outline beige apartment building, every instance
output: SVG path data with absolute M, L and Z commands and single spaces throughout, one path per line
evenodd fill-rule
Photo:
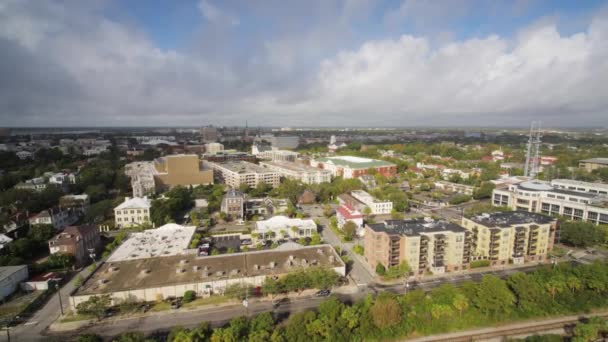
M 557 232 L 557 219 L 535 213 L 520 211 L 513 212 L 499 212 L 462 219 L 462 226 L 471 233 L 471 243 L 472 247 L 471 256 L 472 260 L 490 260 L 491 265 L 521 264 L 530 261 L 545 261 L 548 253 L 552 249 Z
M 470 240 L 471 234 L 459 225 L 445 221 L 437 221 L 430 218 L 422 219 L 390 220 L 380 223 L 366 225 L 365 240 L 365 257 L 369 265 L 374 269 L 378 264 L 382 264 L 385 268 L 398 265 L 404 261 L 410 266 L 412 273 L 421 275 L 428 271 L 435 274 L 466 269 L 469 267 L 470 257 Z
M 280 183 L 280 174 L 276 171 L 265 168 L 255 164 L 244 161 L 231 161 L 222 163 L 209 162 L 210 167 L 213 169 L 218 180 L 233 188 L 239 188 L 243 183 L 251 187 L 255 187 L 262 182 L 272 186 L 273 187 L 277 187 Z

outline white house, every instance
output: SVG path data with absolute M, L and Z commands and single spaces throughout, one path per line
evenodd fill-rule
M 124 202 L 115 208 L 114 207 L 115 221 L 115 226 L 121 228 L 135 226 L 150 222 L 150 215 L 151 201 L 145 196 L 141 198 L 137 197 L 132 198 L 126 197 Z
M 276 240 L 284 238 L 293 238 L 291 239 L 306 237 L 311 237 L 317 230 L 317 224 L 311 219 L 297 219 L 299 218 L 292 219 L 285 216 L 275 216 L 267 220 L 257 221 L 255 228 L 252 232 L 252 234 L 258 234 L 260 239 L 267 240 L 265 239 Z

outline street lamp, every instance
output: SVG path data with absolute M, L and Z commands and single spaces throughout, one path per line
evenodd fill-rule
M 60 309 L 62 317 L 64 315 L 64 311 L 63 311 L 61 295 L 60 291 L 60 287 L 58 283 L 55 283 L 55 287 L 57 290 L 58 295 L 59 299 Z

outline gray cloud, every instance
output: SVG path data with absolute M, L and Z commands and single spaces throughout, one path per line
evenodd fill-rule
M 273 26 L 272 34 L 251 37 L 253 41 L 243 42 L 236 27 L 243 24 L 230 3 L 208 1 L 200 2 L 201 12 L 209 22 L 194 37 L 191 45 L 185 50 L 164 50 L 159 48 L 136 27 L 104 18 L 101 4 L 7 1 L 0 4 L 0 117 L 2 125 L 163 125 L 238 124 L 246 120 L 255 125 L 497 125 L 526 124 L 534 118 L 562 125 L 605 124 L 605 110 L 608 104 L 603 87 L 608 82 L 608 16 L 602 12 L 581 32 L 571 35 L 561 35 L 553 22 L 540 22 L 525 29 L 513 40 L 495 36 L 457 41 L 447 32 L 440 41 L 428 36 L 407 35 L 360 42 L 353 27 L 368 20 L 375 2 L 363 0 L 305 2 L 288 8 L 269 1 L 255 7 L 249 2 L 238 4 L 261 20 L 267 19 Z M 384 16 L 406 20 L 414 9 L 443 15 L 444 11 L 419 7 L 414 0 L 402 11 Z

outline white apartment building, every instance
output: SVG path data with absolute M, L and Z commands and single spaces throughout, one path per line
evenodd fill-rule
M 208 163 L 211 169 L 213 169 L 216 177 L 227 185 L 233 188 L 238 188 L 241 184 L 245 184 L 251 187 L 256 187 L 261 181 L 276 188 L 280 183 L 280 175 L 278 172 L 259 166 L 255 164 L 243 161 L 229 161 L 222 163 L 210 162 Z
M 331 171 L 320 169 L 303 164 L 285 161 L 273 161 L 271 162 L 260 162 L 259 165 L 263 167 L 278 172 L 282 178 L 283 177 L 298 180 L 306 184 L 318 184 L 332 181 L 331 180 Z
M 554 215 L 561 215 L 573 220 L 579 220 L 592 222 L 596 224 L 608 224 L 608 196 L 597 193 L 568 190 L 559 187 L 555 187 L 547 182 L 535 180 L 510 185 L 505 189 L 496 189 L 493 191 L 492 202 L 494 206 L 507 206 L 515 210 L 519 210 Z
M 393 203 L 390 201 L 382 201 L 375 198 L 368 193 L 362 190 L 355 190 L 350 192 L 352 197 L 353 197 L 371 209 L 371 214 L 375 215 L 386 214 L 391 214 L 393 207 Z
M 151 202 L 147 197 L 137 198 L 139 197 L 132 198 L 126 197 L 124 202 L 115 208 L 114 209 L 116 227 L 121 228 L 135 226 L 150 222 L 150 214 Z
M 586 182 L 574 180 L 564 179 L 553 179 L 550 184 L 554 187 L 559 189 L 575 191 L 580 192 L 586 192 L 595 194 L 608 195 L 608 184 Z

